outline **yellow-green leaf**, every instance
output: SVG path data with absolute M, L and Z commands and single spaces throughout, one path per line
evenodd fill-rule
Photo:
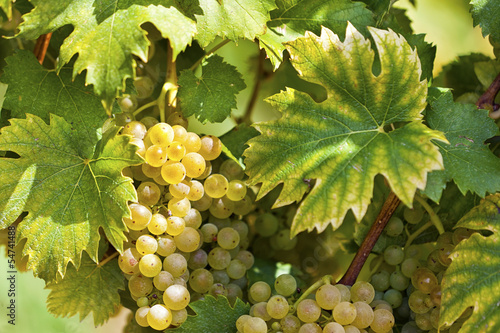
M 431 139 L 446 140 L 441 132 L 431 130 L 422 123 L 422 112 L 426 105 L 427 81 L 420 81 L 421 70 L 417 54 L 401 36 L 392 31 L 369 28 L 376 45 L 380 61 L 380 72 L 375 75 L 372 71 L 375 55 L 368 41 L 350 23 L 347 28 L 345 41 L 341 42 L 337 35 L 325 28 L 319 37 L 311 33 L 287 44 L 292 63 L 303 79 L 324 86 L 329 94 L 325 101 L 318 103 L 305 93 L 291 89 L 271 97 L 267 100 L 283 113 L 280 119 L 255 125 L 262 134 L 249 141 L 250 148 L 245 152 L 247 171 L 253 184 L 263 183 L 258 195 L 259 199 L 279 184 L 284 183 L 283 190 L 274 206 L 282 206 L 295 201 L 300 201 L 308 189 L 309 180 L 314 180 L 312 189 L 302 202 L 292 225 L 292 234 L 315 228 L 322 231 L 331 223 L 335 229 L 340 226 L 347 211 L 351 209 L 358 221 L 364 216 L 372 195 L 374 178 L 378 173 L 384 175 L 394 192 L 406 205 L 411 206 L 416 189 L 425 187 L 427 172 L 443 168 L 442 158 L 437 148 L 431 143 Z
M 457 223 L 457 227 L 463 227 L 478 230 L 488 230 L 494 233 L 487 237 L 477 233 L 458 244 L 451 256 L 453 261 L 446 271 L 442 284 L 442 300 L 439 326 L 449 325 L 459 318 L 464 311 L 470 306 L 474 307 L 472 315 L 463 325 L 459 332 L 464 333 L 484 333 L 488 332 L 495 333 L 500 331 L 500 238 L 498 234 L 500 230 L 500 194 L 495 194 L 487 197 L 467 214 Z

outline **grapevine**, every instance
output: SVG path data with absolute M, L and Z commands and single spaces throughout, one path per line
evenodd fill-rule
M 469 29 L 476 25 L 487 39 L 489 56 L 477 53 L 462 56 L 438 70 L 436 47 L 410 25 L 409 13 L 395 1 L 312 0 L 136 1 L 69 1 L 0 0 L 0 246 L 4 246 L 10 288 L 0 298 L 7 311 L 6 327 L 17 333 L 35 330 L 20 320 L 28 314 L 20 297 L 28 292 L 15 283 L 21 274 L 42 281 L 47 291 L 46 310 L 55 317 L 79 317 L 107 330 L 113 319 L 123 323 L 123 332 L 295 333 L 496 332 L 500 330 L 499 230 L 500 222 L 499 48 L 500 42 L 500 5 L 494 1 L 470 0 Z

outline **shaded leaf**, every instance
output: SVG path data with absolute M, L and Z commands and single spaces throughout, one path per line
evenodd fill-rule
M 500 192 L 500 161 L 490 150 L 484 141 L 498 133 L 498 128 L 493 120 L 488 117 L 488 110 L 477 110 L 476 105 L 453 102 L 453 98 L 450 90 L 440 90 L 434 88 L 430 90 L 429 107 L 426 112 L 426 120 L 431 128 L 444 133 L 449 143 L 436 142 L 443 157 L 445 170 L 430 173 L 434 178 L 432 186 L 425 189 L 424 193 L 434 201 L 438 202 L 441 195 L 441 190 L 449 180 L 453 180 L 464 195 L 468 191 L 476 193 L 483 198 L 488 193 Z
M 496 0 L 473 0 L 469 2 L 472 6 L 471 11 L 473 19 L 474 26 L 481 25 L 483 37 L 484 36 L 490 35 L 493 40 L 500 42 L 500 3 Z
M 10 0 L 0 0 L 0 7 L 4 12 L 9 20 L 12 16 L 12 1 Z
M 209 332 L 226 333 L 232 333 L 236 332 L 236 321 L 242 314 L 248 314 L 250 307 L 249 303 L 244 303 L 238 297 L 234 307 L 231 307 L 226 297 L 222 296 L 215 298 L 210 295 L 205 295 L 203 299 L 189 304 L 189 307 L 197 314 L 194 316 L 188 316 L 187 320 L 178 328 L 168 330 L 175 333 Z
M 129 214 L 127 202 L 136 200 L 136 194 L 130 178 L 124 177 L 121 172 L 124 167 L 140 163 L 141 159 L 135 152 L 137 147 L 128 143 L 129 136 L 116 136 L 117 128 L 108 131 L 98 143 L 90 149 L 87 143 L 79 139 L 77 132 L 60 116 L 50 115 L 50 124 L 46 124 L 41 118 L 28 114 L 26 119 L 10 119 L 11 126 L 4 127 L 0 133 L 0 150 L 9 151 L 19 154 L 20 158 L 0 158 L 0 228 L 5 228 L 12 224 L 24 210 L 29 213 L 17 227 L 17 242 L 26 237 L 27 239 L 22 255 L 29 255 L 28 268 L 32 268 L 35 275 L 52 282 L 58 274 L 64 276 L 68 262 L 72 262 L 76 268 L 80 267 L 81 253 L 85 250 L 92 260 L 96 261 L 101 228 L 110 242 L 120 252 L 123 246 L 125 226 L 121 218 Z
M 246 142 L 260 133 L 254 128 L 242 123 L 231 130 L 219 138 L 222 142 L 228 149 L 233 155 L 238 160 L 242 159 L 244 150 L 249 146 L 246 143 Z
M 54 31 L 68 24 L 74 26 L 74 30 L 65 41 L 61 47 L 58 65 L 59 70 L 77 54 L 79 55 L 74 63 L 73 77 L 86 69 L 86 83 L 94 85 L 95 92 L 105 103 L 106 108 L 110 111 L 112 103 L 118 92 L 124 90 L 126 78 L 134 77 L 135 73 L 134 69 L 135 65 L 134 55 L 147 62 L 149 42 L 146 37 L 147 32 L 140 27 L 144 22 L 152 22 L 161 33 L 164 38 L 168 38 L 172 47 L 174 59 L 191 41 L 196 31 L 195 22 L 183 15 L 175 6 L 174 0 L 161 0 L 155 1 L 155 5 L 150 5 L 148 1 L 138 0 L 123 2 L 116 0 L 70 0 L 48 1 L 32 0 L 35 9 L 23 17 L 25 21 L 20 26 L 19 36 L 28 39 L 35 39 L 42 34 Z
M 453 323 L 470 306 L 475 307 L 471 317 L 465 321 L 460 331 L 465 333 L 490 332 L 498 332 L 500 328 L 500 277 L 500 239 L 498 235 L 500 228 L 500 193 L 486 198 L 459 221 L 457 226 L 477 230 L 489 230 L 493 232 L 491 236 L 485 237 L 478 233 L 474 234 L 468 239 L 463 241 L 456 246 L 455 251 L 451 254 L 452 262 L 446 271 L 442 283 L 442 302 L 439 322 L 440 326 Z
M 436 147 L 431 143 L 431 139 L 445 139 L 441 133 L 427 128 L 421 121 L 427 92 L 426 81 L 420 81 L 420 64 L 416 54 L 402 37 L 393 32 L 369 28 L 380 55 L 381 73 L 376 77 L 371 70 L 375 55 L 369 43 L 353 26 L 349 24 L 344 43 L 328 29 L 324 29 L 320 37 L 307 33 L 306 37 L 287 44 L 292 63 L 304 80 L 323 85 L 327 89 L 328 97 L 324 102 L 316 103 L 309 95 L 291 89 L 267 99 L 283 113 L 282 119 L 255 125 L 262 134 L 249 141 L 250 148 L 245 152 L 248 173 L 253 184 L 263 183 L 258 195 L 259 199 L 280 183 L 285 184 L 275 206 L 279 207 L 295 201 L 300 201 L 308 189 L 303 179 L 315 179 L 315 185 L 302 202 L 292 225 L 292 233 L 314 229 L 323 230 L 331 223 L 335 229 L 340 226 L 348 209 L 352 210 L 358 221 L 364 216 L 372 195 L 374 177 L 378 174 L 384 175 L 395 193 L 406 205 L 411 206 L 416 188 L 425 188 L 427 172 L 442 168 L 442 159 Z M 391 124 L 397 126 L 391 131 Z
M 182 71 L 178 81 L 179 86 L 178 95 L 182 112 L 186 118 L 193 115 L 202 122 L 221 122 L 231 115 L 231 110 L 236 108 L 236 95 L 242 90 L 247 88 L 240 74 L 235 67 L 224 62 L 220 56 L 215 55 L 207 59 L 206 63 L 202 67 L 202 74 L 198 78 L 190 69 Z

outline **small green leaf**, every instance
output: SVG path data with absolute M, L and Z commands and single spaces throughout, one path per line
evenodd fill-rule
M 12 16 L 12 1 L 10 0 L 0 0 L 0 7 L 4 12 L 9 20 Z
M 147 1 L 135 0 L 124 2 L 117 0 L 70 0 L 48 1 L 32 0 L 35 9 L 23 17 L 24 21 L 20 26 L 20 32 L 18 36 L 29 39 L 34 39 L 42 34 L 54 31 L 68 24 L 74 26 L 74 30 L 64 42 L 61 47 L 58 65 L 59 70 L 78 53 L 73 69 L 73 77 L 86 70 L 86 82 L 93 85 L 96 93 L 104 102 L 108 112 L 118 92 L 125 90 L 125 79 L 135 76 L 135 66 L 134 55 L 147 62 L 149 42 L 146 37 L 147 33 L 140 27 L 144 22 L 152 22 L 161 33 L 164 38 L 168 38 L 172 47 L 174 58 L 189 45 L 196 31 L 195 23 L 180 12 L 174 5 L 174 0 L 159 0 L 154 2 L 158 5 L 149 5 Z
M 230 131 L 220 137 L 222 142 L 233 155 L 237 160 L 242 160 L 244 150 L 249 146 L 245 143 L 260 133 L 254 128 L 242 123 L 234 128 Z
M 493 40 L 500 42 L 500 3 L 496 0 L 473 0 L 469 2 L 472 6 L 471 11 L 474 23 L 474 26 L 479 25 L 481 26 L 483 35 L 484 36 L 490 35 Z
M 218 36 L 236 41 L 240 38 L 244 38 L 252 40 L 258 35 L 263 35 L 266 31 L 266 23 L 270 18 L 269 11 L 276 8 L 274 0 L 226 0 L 222 1 L 214 0 L 200 0 L 200 6 L 203 11 L 204 15 L 196 15 L 198 34 L 197 32 L 196 38 L 200 45 L 204 48 Z
M 220 56 L 215 55 L 207 59 L 206 63 L 202 67 L 202 72 L 201 77 L 196 77 L 191 70 L 186 70 L 182 71 L 178 81 L 179 87 L 178 94 L 181 110 L 186 118 L 194 114 L 201 122 L 223 122 L 231 113 L 231 109 L 236 108 L 236 95 L 242 90 L 247 88 L 240 74 L 235 67 L 224 62 Z
M 307 32 L 306 37 L 287 44 L 293 65 L 305 80 L 322 85 L 326 88 L 329 98 L 318 104 L 307 94 L 290 89 L 268 99 L 271 104 L 279 109 L 283 115 L 280 119 L 255 125 L 262 134 L 249 141 L 250 148 L 245 151 L 247 170 L 252 184 L 263 183 L 258 195 L 259 199 L 280 183 L 284 183 L 283 189 L 276 203 L 277 207 L 301 200 L 308 188 L 304 180 L 315 179 L 315 185 L 302 202 L 292 225 L 292 234 L 315 228 L 322 232 L 330 223 L 335 229 L 340 226 L 348 209 L 352 210 L 358 221 L 363 217 L 372 197 L 373 179 L 378 173 L 384 175 L 392 189 L 405 205 L 411 206 L 416 189 L 425 187 L 427 172 L 442 168 L 442 160 L 437 148 L 431 143 L 431 139 L 446 140 L 441 133 L 430 129 L 422 123 L 422 112 L 426 104 L 427 86 L 426 81 L 420 81 L 420 63 L 416 54 L 402 37 L 393 32 L 369 28 L 380 56 L 381 72 L 377 77 L 371 72 L 375 55 L 370 47 L 370 43 L 349 23 L 344 42 L 340 42 L 339 37 L 325 27 L 320 37 Z
M 442 300 L 439 325 L 452 324 L 470 306 L 474 307 L 474 311 L 469 319 L 465 321 L 460 331 L 464 333 L 491 332 L 500 332 L 500 271 L 500 239 L 498 233 L 500 229 L 500 193 L 486 198 L 459 221 L 457 226 L 477 230 L 489 230 L 493 232 L 491 236 L 485 237 L 478 233 L 463 241 L 456 246 L 455 251 L 451 254 L 452 262 L 446 271 L 442 283 Z
M 124 177 L 121 172 L 124 167 L 140 163 L 141 159 L 135 152 L 137 147 L 129 143 L 129 136 L 117 136 L 117 127 L 107 132 L 95 147 L 79 139 L 78 133 L 64 119 L 54 115 L 50 116 L 50 124 L 46 124 L 41 118 L 28 114 L 26 119 L 10 119 L 11 126 L 4 127 L 0 133 L 0 150 L 15 152 L 20 158 L 0 158 L 0 228 L 5 228 L 12 224 L 21 213 L 25 211 L 29 213 L 17 227 L 17 241 L 28 238 L 22 254 L 30 256 L 27 267 L 33 269 L 35 275 L 49 282 L 55 280 L 58 274 L 64 276 L 68 262 L 72 262 L 76 268 L 80 267 L 81 254 L 84 249 L 92 260 L 96 261 L 99 238 L 99 230 L 102 229 L 110 243 L 120 252 L 123 246 L 125 226 L 121 218 L 129 214 L 127 202 L 136 200 L 136 194 L 130 178 Z
M 203 300 L 199 300 L 189 304 L 189 307 L 196 312 L 196 316 L 188 316 L 188 319 L 178 328 L 168 330 L 174 333 L 212 332 L 223 333 L 232 333 L 236 332 L 236 321 L 241 315 L 249 313 L 250 306 L 248 303 L 244 303 L 238 297 L 234 307 L 231 307 L 226 297 L 222 296 L 215 298 L 210 295 L 206 295 Z
M 500 160 L 495 156 L 484 142 L 498 133 L 498 128 L 493 120 L 488 117 L 488 110 L 478 110 L 475 105 L 453 102 L 452 93 L 448 90 L 440 90 L 434 88 L 430 90 L 429 106 L 426 113 L 426 120 L 431 128 L 444 133 L 449 143 L 439 142 L 434 143 L 439 147 L 443 159 L 445 170 L 433 173 L 434 183 L 423 192 L 433 200 L 438 202 L 441 195 L 441 190 L 449 180 L 453 179 L 462 193 L 471 191 L 483 197 L 488 193 L 494 193 L 500 190 Z
M 82 263 L 77 271 L 74 266 L 68 267 L 66 274 L 63 279 L 57 282 L 51 282 L 46 287 L 51 290 L 47 299 L 47 307 L 49 311 L 56 316 L 69 317 L 79 313 L 81 321 L 92 311 L 95 326 L 102 325 L 115 312 L 120 303 L 120 298 L 117 290 L 124 290 L 125 280 L 118 265 L 117 260 L 112 260 L 102 266 L 96 264 L 85 252 L 82 256 Z

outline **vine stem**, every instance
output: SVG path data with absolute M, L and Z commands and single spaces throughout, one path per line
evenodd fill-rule
M 304 299 L 323 285 L 331 283 L 332 279 L 331 275 L 327 275 L 317 281 L 304 291 L 301 295 L 294 303 L 294 305 L 299 303 Z
M 406 248 L 410 246 L 412 243 L 420 234 L 433 225 L 432 221 L 429 221 L 426 223 L 413 233 L 410 235 L 408 237 L 404 247 Z
M 201 63 L 204 59 L 218 50 L 225 45 L 231 41 L 228 39 L 226 39 L 221 42 L 208 51 L 207 52 L 204 56 L 197 60 L 189 69 L 189 70 L 194 71 Z
M 116 252 L 114 253 L 100 262 L 99 261 L 98 266 L 102 267 L 103 266 L 108 262 L 119 255 L 119 254 L 120 253 Z
M 477 100 L 476 106 L 481 109 L 485 109 L 490 111 L 490 117 L 495 118 L 500 116 L 500 115 L 496 116 L 498 112 L 494 110 L 494 101 L 497 95 L 500 90 L 500 72 L 482 96 Z
M 364 240 L 363 241 L 348 269 L 344 275 L 338 283 L 346 285 L 353 285 L 357 278 L 362 268 L 375 244 L 392 215 L 400 203 L 400 199 L 391 191 L 383 205 L 377 217 Z
M 49 33 L 42 35 L 38 38 L 33 51 L 34 54 L 38 60 L 40 64 L 42 64 L 45 58 L 45 57 L 52 34 L 53 33 Z
M 239 124 L 244 123 L 251 126 L 251 118 L 252 112 L 255 106 L 262 82 L 263 75 L 264 71 L 264 63 L 266 55 L 264 50 L 260 50 L 258 60 L 258 65 L 257 70 L 254 87 L 251 96 L 249 100 L 244 114 L 240 118 L 236 119 L 236 123 Z
M 176 96 L 178 88 L 177 83 L 176 63 L 173 57 L 173 50 L 169 40 L 168 42 L 167 51 L 167 66 L 165 82 L 162 88 L 157 104 L 159 108 L 160 112 L 160 118 L 161 122 L 165 122 L 167 117 L 167 108 L 169 113 L 175 108 L 176 102 Z
M 132 115 L 136 116 L 141 112 L 146 109 L 153 106 L 158 105 L 158 100 L 155 100 L 143 105 L 132 113 L 134 114 Z M 164 96 L 163 98 L 165 98 Z
M 438 230 L 439 234 L 441 234 L 445 232 L 443 225 L 440 219 L 429 204 L 423 199 L 419 196 L 415 194 L 415 200 L 420 203 L 425 210 L 429 213 L 430 219 L 432 223 L 436 228 Z

